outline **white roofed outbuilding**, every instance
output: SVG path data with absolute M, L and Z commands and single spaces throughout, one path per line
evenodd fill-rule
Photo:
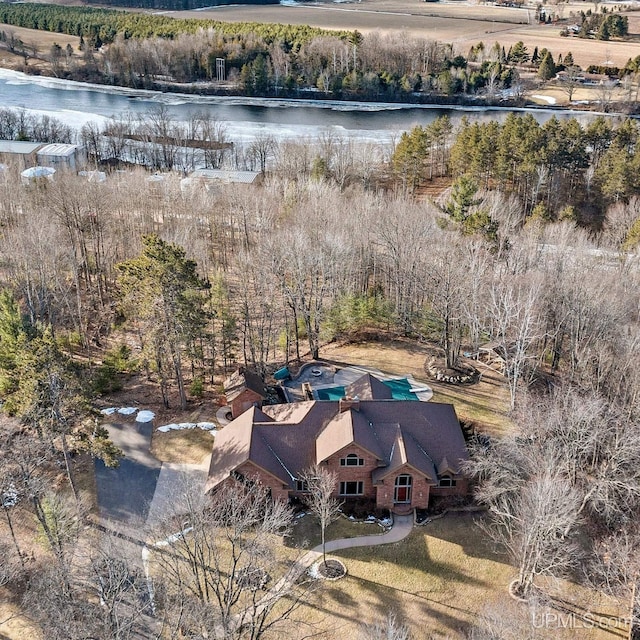
M 85 149 L 81 146 L 72 144 L 55 143 L 42 146 L 37 152 L 37 160 L 40 165 L 64 167 L 75 171 L 80 165 L 84 164 L 86 157 Z

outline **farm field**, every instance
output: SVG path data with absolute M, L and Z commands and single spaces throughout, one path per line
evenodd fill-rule
M 319 3 L 290 6 L 279 5 L 229 6 L 194 11 L 166 12 L 177 17 L 204 17 L 232 22 L 245 21 L 270 22 L 301 25 L 306 24 L 322 28 L 358 30 L 364 33 L 379 32 L 383 34 L 398 33 L 452 43 L 459 53 L 465 55 L 472 45 L 482 41 L 490 45 L 497 41 L 507 49 L 521 39 L 529 49 L 546 47 L 556 56 L 571 51 L 577 64 L 583 66 L 609 63 L 622 67 L 628 59 L 640 54 L 640 42 L 632 40 L 623 42 L 603 41 L 561 37 L 559 25 L 539 25 L 534 22 L 534 10 L 485 6 L 469 3 L 443 4 L 426 3 L 415 0 L 364 0 L 355 3 Z M 630 12 L 630 34 L 640 34 L 640 16 Z M 578 5 L 567 5 L 563 15 L 568 19 L 572 11 L 588 8 L 589 3 Z
M 80 39 L 79 37 L 60 33 L 55 33 L 44 31 L 24 28 L 0 23 L 0 31 L 4 31 L 7 34 L 12 34 L 23 42 L 30 50 L 35 47 L 38 55 L 48 54 L 53 44 L 57 44 L 64 50 L 68 44 L 70 44 L 76 57 L 80 55 L 78 50 Z M 0 67 L 10 67 L 18 63 L 23 63 L 23 56 L 16 53 L 12 53 L 6 49 L 0 48 Z M 46 65 L 43 61 L 30 57 L 28 63 L 30 65 L 37 68 L 41 68 Z

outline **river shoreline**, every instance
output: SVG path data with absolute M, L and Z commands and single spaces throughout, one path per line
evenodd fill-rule
M 471 113 L 502 113 L 509 112 L 532 113 L 560 113 L 566 116 L 579 116 L 579 115 L 638 118 L 640 116 L 619 112 L 604 112 L 587 109 L 571 108 L 560 105 L 539 105 L 532 103 L 522 106 L 479 104 L 442 103 L 382 102 L 323 99 L 319 98 L 265 97 L 258 97 L 239 95 L 210 95 L 187 92 L 140 89 L 96 83 L 88 83 L 40 75 L 32 75 L 5 68 L 0 68 L 0 79 L 12 84 L 33 84 L 45 87 L 66 90 L 88 90 L 103 93 L 153 101 L 170 105 L 177 105 L 187 102 L 194 104 L 282 108 L 308 107 L 338 111 L 366 112 L 404 110 L 447 110 Z M 0 107 L 4 106 L 0 95 Z

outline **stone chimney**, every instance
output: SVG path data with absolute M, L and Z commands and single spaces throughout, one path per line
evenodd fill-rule
M 341 413 L 346 411 L 350 409 L 355 409 L 353 410 L 359 411 L 360 405 L 360 401 L 357 396 L 353 398 L 347 396 L 339 400 L 339 412 Z

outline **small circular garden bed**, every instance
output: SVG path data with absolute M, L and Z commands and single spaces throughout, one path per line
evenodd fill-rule
M 433 380 L 451 384 L 473 384 L 477 383 L 480 377 L 480 373 L 476 368 L 469 364 L 460 364 L 454 368 L 448 368 L 443 364 L 440 366 L 437 359 L 433 357 L 426 361 L 424 366 L 425 370 Z
M 329 559 L 325 562 L 321 560 L 315 563 L 312 568 L 310 573 L 314 577 L 325 580 L 334 581 L 338 580 L 346 576 L 347 570 L 344 564 L 340 561 L 336 559 Z

